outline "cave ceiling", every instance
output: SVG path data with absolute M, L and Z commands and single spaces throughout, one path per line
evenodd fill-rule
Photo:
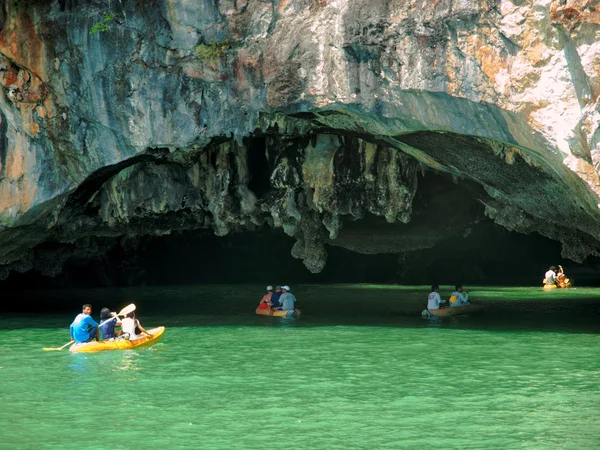
M 475 224 L 490 220 L 512 231 L 540 234 L 561 243 L 563 256 L 578 261 L 600 253 L 600 185 L 595 167 L 600 154 L 598 49 L 600 22 L 591 12 L 572 19 L 561 2 L 434 2 L 421 8 L 393 2 L 291 0 L 286 2 L 155 2 L 108 2 L 28 1 L 7 3 L 1 15 L 0 46 L 0 278 L 34 269 L 55 276 L 69 258 L 98 255 L 117 242 L 194 230 L 211 230 L 218 236 L 267 228 L 282 231 L 296 240 L 290 252 L 312 272 L 321 272 L 327 261 L 327 244 L 367 254 L 412 252 L 432 247 L 444 240 L 467 235 Z

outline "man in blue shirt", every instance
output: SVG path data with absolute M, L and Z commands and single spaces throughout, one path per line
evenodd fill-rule
M 77 315 L 70 327 L 70 334 L 75 343 L 82 343 L 91 341 L 94 337 L 98 341 L 97 328 L 98 330 L 98 323 L 94 321 L 91 316 L 92 308 L 90 304 L 84 304 L 82 310 L 82 314 Z
M 295 305 L 296 299 L 294 295 L 290 292 L 288 292 L 292 289 L 288 286 L 282 286 L 281 288 L 283 292 L 279 300 L 281 304 L 280 310 L 295 310 Z

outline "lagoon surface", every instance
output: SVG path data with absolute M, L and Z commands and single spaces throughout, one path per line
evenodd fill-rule
M 5 295 L 0 320 L 0 449 L 162 449 L 166 448 L 247 449 L 507 449 L 600 449 L 600 289 L 581 287 L 544 293 L 538 288 L 474 287 L 470 297 L 486 307 L 481 314 L 435 322 L 420 318 L 429 289 L 425 287 L 354 285 L 291 286 L 304 316 L 294 320 L 253 315 L 264 286 L 234 285 L 39 291 Z M 161 325 L 167 326 L 162 342 L 148 349 L 84 354 L 42 351 L 42 347 L 59 346 L 69 341 L 68 325 L 86 302 L 92 303 L 96 321 L 103 305 L 117 311 L 132 301 L 137 305 L 138 318 L 146 329 Z M 442 286 L 442 297 L 447 298 L 452 289 Z

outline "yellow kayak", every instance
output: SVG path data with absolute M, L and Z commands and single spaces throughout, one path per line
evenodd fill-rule
M 110 340 L 99 342 L 94 341 L 85 343 L 75 344 L 71 346 L 70 351 L 74 353 L 81 353 L 96 352 L 110 350 L 126 350 L 135 348 L 152 346 L 161 339 L 166 328 L 162 326 L 148 330 L 148 332 L 151 336 L 144 335 L 133 340 Z
M 450 307 L 439 309 L 425 310 L 422 312 L 422 316 L 426 316 L 429 315 L 437 317 L 447 317 L 465 314 L 479 312 L 484 308 L 478 304 L 470 304 L 466 305 L 454 307 Z
M 301 315 L 301 311 L 299 309 L 291 310 L 274 310 L 270 308 L 260 309 L 257 307 L 255 311 L 257 315 L 273 316 L 280 317 L 297 317 Z

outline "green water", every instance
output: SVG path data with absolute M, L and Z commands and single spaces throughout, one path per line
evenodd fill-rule
M 600 448 L 600 314 L 600 290 L 586 287 L 549 294 L 533 288 L 475 288 L 471 297 L 485 306 L 483 314 L 444 321 L 428 321 L 419 317 L 428 288 L 385 286 L 294 286 L 304 316 L 297 321 L 253 315 L 261 286 L 195 287 L 122 289 L 36 293 L 5 299 L 4 303 L 27 302 L 33 311 L 5 313 L 0 317 L 0 449 L 129 449 L 133 448 L 280 449 L 453 449 L 595 449 Z M 85 355 L 42 351 L 43 346 L 60 346 L 68 341 L 68 326 L 83 302 L 93 303 L 95 319 L 102 305 L 117 310 L 133 301 L 138 306 L 138 316 L 146 329 L 164 324 L 167 328 L 162 342 L 148 349 Z

